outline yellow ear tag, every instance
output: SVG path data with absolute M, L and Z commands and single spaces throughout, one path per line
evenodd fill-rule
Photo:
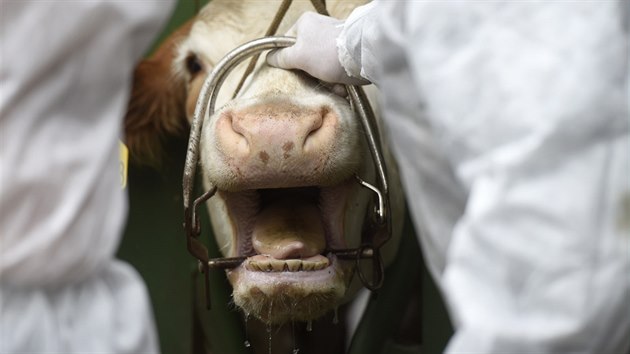
M 120 175 L 121 187 L 122 189 L 126 188 L 127 184 L 128 166 L 128 156 L 129 154 L 127 146 L 123 142 L 119 140 L 119 161 Z

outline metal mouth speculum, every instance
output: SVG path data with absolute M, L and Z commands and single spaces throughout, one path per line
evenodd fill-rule
M 196 170 L 199 158 L 199 145 L 204 116 L 213 114 L 216 101 L 220 88 L 230 71 L 246 59 L 263 51 L 295 45 L 295 37 L 275 36 L 257 39 L 246 43 L 229 52 L 216 66 L 210 75 L 206 78 L 197 101 L 191 126 L 183 178 L 184 225 L 189 253 L 199 260 L 200 270 L 205 273 L 206 297 L 208 309 L 210 306 L 208 270 L 213 269 L 225 269 L 238 267 L 247 257 L 223 258 L 209 258 L 208 250 L 199 239 L 201 231 L 197 211 L 198 206 L 213 196 L 217 190 L 215 186 L 193 201 L 191 196 L 195 185 Z M 355 259 L 356 269 L 363 284 L 370 290 L 378 289 L 383 283 L 384 271 L 380 251 L 381 246 L 387 242 L 391 236 L 391 221 L 389 209 L 389 186 L 374 113 L 363 90 L 356 86 L 346 86 L 352 108 L 361 122 L 376 170 L 377 186 L 372 185 L 356 176 L 357 182 L 374 193 L 376 198 L 373 222 L 368 235 L 369 242 L 356 249 L 328 250 L 341 259 Z M 363 272 L 359 264 L 362 259 L 372 259 L 373 267 L 371 281 Z

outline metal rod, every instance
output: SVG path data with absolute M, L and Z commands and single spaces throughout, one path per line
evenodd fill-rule
M 192 230 L 193 232 L 193 236 L 199 236 L 201 231 L 200 226 L 199 219 L 197 215 L 197 211 L 198 205 L 206 201 L 212 197 L 217 191 L 217 187 L 213 186 L 212 188 L 199 197 L 193 202 L 192 215 L 191 222 L 193 226 Z
M 355 249 L 349 249 L 333 250 L 329 252 L 334 253 L 336 257 L 340 259 L 356 259 L 357 257 L 362 258 L 371 258 L 373 255 L 373 248 L 357 248 Z
M 240 265 L 244 261 L 249 257 L 242 257 L 220 258 L 214 258 L 209 260 L 208 264 L 209 268 L 214 269 L 223 269 L 234 268 Z
M 385 202 L 382 194 L 380 190 L 362 179 L 358 175 L 354 175 L 359 184 L 377 194 L 378 205 L 376 212 L 377 220 L 379 224 L 385 224 L 387 215 L 385 211 Z
M 363 127 L 368 145 L 376 170 L 378 182 L 378 186 L 381 191 L 384 203 L 383 207 L 379 211 L 379 220 L 383 222 L 389 222 L 389 188 L 384 159 L 382 152 L 380 148 L 382 146 L 378 132 L 378 126 L 372 109 L 362 88 L 357 86 L 349 85 L 346 87 L 350 97 L 355 107 Z
M 373 249 L 369 248 L 358 248 L 354 249 L 350 249 L 328 250 L 323 253 L 330 253 L 334 254 L 337 258 L 345 260 L 353 260 L 357 258 L 357 255 L 360 258 L 369 258 L 373 257 Z M 243 256 L 238 257 L 218 258 L 209 259 L 208 263 L 208 267 L 211 269 L 225 269 L 236 268 L 245 261 L 249 257 Z

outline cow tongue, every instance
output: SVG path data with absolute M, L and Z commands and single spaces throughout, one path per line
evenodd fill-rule
M 319 208 L 314 203 L 306 202 L 298 197 L 292 196 L 285 197 L 276 199 L 267 204 L 257 216 L 254 225 L 252 236 L 252 245 L 257 254 L 266 255 L 278 260 L 295 259 L 306 259 L 321 254 L 326 246 L 325 232 L 321 215 Z

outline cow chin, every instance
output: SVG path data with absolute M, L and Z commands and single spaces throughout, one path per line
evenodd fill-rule
M 269 324 L 280 324 L 292 321 L 309 321 L 320 317 L 332 310 L 342 301 L 352 275 L 352 267 L 348 267 L 345 261 L 338 261 L 332 254 L 327 257 L 332 260 L 330 264 L 324 268 L 319 270 L 292 272 L 285 271 L 281 272 L 253 270 L 246 264 L 228 272 L 228 277 L 233 287 L 233 300 L 246 314 L 251 315 Z

